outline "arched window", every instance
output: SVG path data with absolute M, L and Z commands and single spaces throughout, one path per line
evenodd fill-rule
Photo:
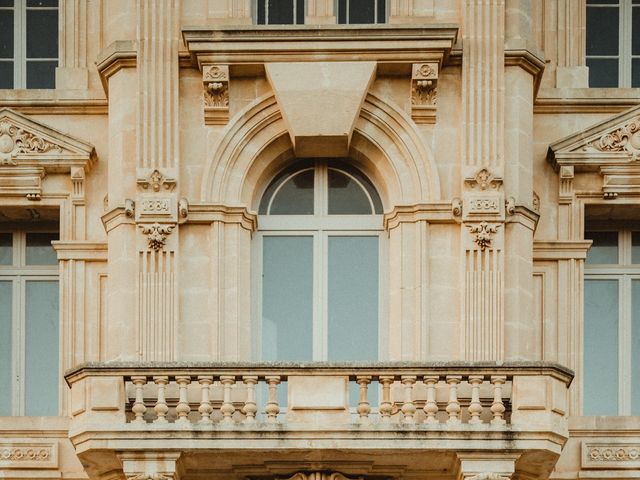
M 320 160 L 299 161 L 275 177 L 266 189 L 260 202 L 256 251 L 259 275 L 255 290 L 259 299 L 256 303 L 261 360 L 377 360 L 378 354 L 380 297 L 380 258 L 382 223 L 382 203 L 373 185 L 361 172 L 343 162 Z

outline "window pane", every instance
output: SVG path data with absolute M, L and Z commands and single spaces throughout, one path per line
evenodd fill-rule
M 640 6 L 632 8 L 632 55 L 640 55 Z
M 58 7 L 58 0 L 27 0 L 27 7 Z
M 587 56 L 592 55 L 618 55 L 619 21 L 619 7 L 612 7 L 596 8 L 587 8 L 586 40 L 587 38 L 586 52 Z
M 378 359 L 378 236 L 331 236 L 328 243 L 328 359 L 342 361 L 373 360 Z
M 27 88 L 32 89 L 40 88 L 43 89 L 51 89 L 55 88 L 55 70 L 58 64 L 58 61 L 27 61 Z
M 314 214 L 314 174 L 313 170 L 305 170 L 287 179 L 280 189 L 276 193 L 268 213 L 274 215 L 299 214 Z
M 265 12 L 266 11 L 265 4 L 266 0 L 258 0 L 257 7 L 257 16 L 256 23 L 259 24 L 264 24 L 266 23 Z
M 296 23 L 299 24 L 303 24 L 305 23 L 304 18 L 305 12 L 304 10 L 305 0 L 296 0 Z
M 632 82 L 631 86 L 634 87 L 640 87 L 640 59 L 637 58 L 632 60 Z
M 589 69 L 589 86 L 593 88 L 607 88 L 618 87 L 619 82 L 618 63 L 618 59 L 597 59 L 587 58 L 586 62 Z
M 0 58 L 14 58 L 14 26 L 13 24 L 14 20 L 13 16 L 14 14 L 12 10 L 0 10 Z
M 25 287 L 26 302 L 25 329 L 25 415 L 52 416 L 58 415 L 59 350 L 58 340 L 59 336 L 58 281 L 27 281 Z
M 594 242 L 587 254 L 586 260 L 586 264 L 618 264 L 618 232 L 585 232 L 585 239 L 590 239 Z
M 611 4 L 615 4 L 615 5 L 619 4 L 620 0 L 587 0 L 587 4 L 589 5 L 596 4 L 594 5 Z
M 618 415 L 618 280 L 596 280 L 586 279 L 584 289 L 585 306 L 584 313 L 584 387 L 583 407 L 585 415 Z
M 0 386 L 0 416 L 8 416 L 12 414 L 11 408 L 12 384 L 13 386 L 12 375 L 12 317 L 12 281 L 0 281 Z
M 12 233 L 0 233 L 0 265 L 11 265 L 13 262 Z
M 313 355 L 312 340 L 313 306 L 313 236 L 264 236 L 263 241 L 262 312 L 262 360 L 311 360 Z
M 348 0 L 348 18 L 341 22 L 345 24 L 347 19 L 350 24 L 371 24 L 375 23 L 375 17 L 376 9 L 375 0 Z M 339 0 L 343 2 L 347 0 Z
M 640 415 L 640 280 L 632 280 L 632 330 L 631 334 L 632 350 L 632 390 L 631 415 Z
M 268 0 L 268 23 L 276 25 L 279 24 L 294 24 L 293 0 Z
M 347 1 L 349 0 L 339 0 L 338 3 L 338 23 L 341 24 L 346 24 L 347 22 Z
M 362 186 L 352 178 L 339 171 L 333 169 L 329 169 L 328 174 L 328 214 L 373 214 L 371 202 Z
M 14 72 L 13 71 L 13 62 L 4 61 L 0 61 L 0 89 L 12 89 L 14 84 L 13 79 Z
M 0 7 L 13 7 L 14 5 L 14 0 L 0 0 Z
M 51 244 L 51 242 L 58 239 L 58 233 L 27 233 L 26 240 L 26 265 L 57 265 L 57 255 Z
M 26 14 L 27 28 L 27 48 L 26 52 L 28 58 L 58 58 L 58 14 L 57 10 L 27 10 Z

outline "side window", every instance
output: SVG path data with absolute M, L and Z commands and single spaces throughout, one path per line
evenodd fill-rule
M 583 370 L 584 374 L 583 407 L 585 415 L 640 415 L 640 231 L 622 230 L 599 230 L 585 232 L 585 238 L 594 241 L 587 256 L 585 268 L 584 303 L 584 353 Z
M 41 416 L 58 416 L 59 348 L 58 266 L 56 253 L 51 245 L 52 240 L 58 239 L 58 234 L 46 232 L 0 231 L 0 386 L 0 416 L 20 415 Z
M 640 87 L 640 0 L 587 0 L 586 41 L 586 63 L 589 68 L 589 86 L 594 87 Z
M 257 24 L 266 25 L 281 25 L 304 24 L 305 12 L 305 0 L 257 0 L 255 3 L 255 18 Z
M 387 14 L 386 0 L 337 0 L 337 18 L 339 24 L 372 24 L 385 23 Z
M 55 88 L 55 70 L 58 65 L 58 0 L 0 0 L 0 89 L 50 89 Z

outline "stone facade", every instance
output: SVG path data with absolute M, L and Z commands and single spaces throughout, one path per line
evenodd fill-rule
M 55 246 L 59 262 L 60 380 L 58 417 L 0 416 L 0 478 L 356 480 L 361 479 L 636 479 L 640 461 L 640 417 L 583 417 L 583 282 L 585 258 L 591 242 L 584 237 L 586 210 L 593 207 L 633 208 L 640 193 L 640 97 L 635 89 L 587 89 L 584 0 L 390 0 L 388 25 L 337 25 L 333 0 L 306 0 L 305 26 L 253 26 L 251 0 L 60 0 L 60 57 L 55 90 L 0 90 L 0 212 L 51 211 L 60 228 Z M 255 244 L 260 227 L 259 200 L 274 176 L 298 158 L 344 158 L 372 181 L 382 201 L 380 361 L 365 363 L 264 363 L 255 355 Z

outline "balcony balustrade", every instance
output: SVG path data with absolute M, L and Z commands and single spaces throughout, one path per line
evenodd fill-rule
M 311 364 L 189 363 L 109 363 L 83 365 L 67 373 L 66 379 L 71 389 L 71 438 L 80 457 L 99 468 L 117 469 L 123 455 L 188 451 L 191 459 L 208 453 L 224 451 L 231 470 L 238 464 L 267 465 L 276 461 L 294 462 L 295 452 L 314 450 L 335 460 L 349 451 L 350 462 L 359 455 L 370 459 L 384 452 L 402 456 L 412 452 L 441 453 L 443 459 L 469 452 L 499 455 L 507 453 L 523 458 L 533 454 L 532 461 L 553 466 L 568 435 L 566 416 L 567 391 L 573 376 L 572 372 L 558 365 L 541 362 L 503 364 L 489 363 L 439 363 Z M 439 469 L 455 471 L 453 463 Z M 380 455 L 373 463 L 384 461 L 385 455 Z M 193 465 L 206 465 L 204 460 Z

